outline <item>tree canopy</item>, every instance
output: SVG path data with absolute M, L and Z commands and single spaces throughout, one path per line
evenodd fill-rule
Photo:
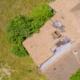
M 53 10 L 48 6 L 49 5 L 44 4 L 42 4 L 40 8 L 38 5 L 35 9 L 34 7 L 31 13 L 31 17 L 35 20 L 38 21 L 43 24 L 51 18 L 55 13 L 51 11 Z
M 78 70 L 74 75 L 73 73 L 71 78 L 70 76 L 70 80 L 80 80 L 80 69 L 78 69 Z
M 17 16 L 15 16 L 14 20 L 10 20 L 6 31 L 7 32 L 7 36 L 6 39 L 10 44 L 14 44 L 15 42 L 15 46 L 12 47 L 11 52 L 13 54 L 19 57 L 23 57 L 27 55 L 28 55 L 28 53 L 25 49 L 22 44 L 23 41 L 29 37 L 34 33 L 39 33 L 39 30 L 45 23 L 46 22 L 56 13 L 52 12 L 52 10 L 48 5 L 44 4 L 43 3 L 41 7 L 37 7 L 32 10 L 30 17 L 26 17 L 25 15 L 20 14 Z

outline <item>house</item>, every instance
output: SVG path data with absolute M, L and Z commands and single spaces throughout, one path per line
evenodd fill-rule
M 68 79 L 72 76 L 70 75 L 75 73 L 76 71 L 77 73 L 78 68 L 80 68 L 80 1 L 78 0 L 56 0 L 56 1 L 48 5 L 52 8 L 52 9 L 56 11 L 56 14 L 40 28 L 40 32 L 38 33 L 33 34 L 32 36 L 28 38 L 22 43 L 25 48 L 29 53 L 32 58 L 36 64 L 41 70 L 49 79 L 50 80 L 70 80 Z M 78 54 L 75 54 L 76 53 Z

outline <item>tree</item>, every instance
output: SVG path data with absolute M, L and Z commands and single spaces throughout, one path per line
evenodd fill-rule
M 29 31 L 30 28 L 32 19 L 24 16 L 25 15 L 18 14 L 20 15 L 16 16 L 14 20 L 10 20 L 9 23 L 8 28 L 7 26 L 7 31 L 6 31 L 8 35 L 7 37 L 7 41 L 10 43 L 12 43 L 16 42 L 17 44 L 18 40 L 17 42 L 18 37 L 29 37 L 30 35 L 30 29 Z
M 30 28 L 32 20 L 31 18 L 26 17 L 23 15 L 19 14 L 18 16 L 15 16 L 14 20 L 10 20 L 9 23 L 9 24 L 6 31 L 7 33 L 7 35 L 6 40 L 11 44 L 15 43 L 16 45 L 12 47 L 11 51 L 12 53 L 13 54 L 19 57 L 23 57 L 27 55 L 28 55 L 28 53 L 25 49 L 22 44 L 23 41 L 30 36 Z
M 74 75 L 73 73 L 71 78 L 70 76 L 70 80 L 80 80 L 80 69 L 78 69 L 78 70 Z
M 39 23 L 43 25 L 46 21 L 47 21 L 54 15 L 55 15 L 54 11 L 53 13 L 52 10 L 48 5 L 44 4 L 42 4 L 40 8 L 38 5 L 35 9 L 34 7 L 31 13 L 31 17 L 35 20 L 40 22 Z
M 9 23 L 9 24 L 6 31 L 7 33 L 7 35 L 6 40 L 11 44 L 15 43 L 16 45 L 12 47 L 11 51 L 12 53 L 13 54 L 19 57 L 23 57 L 27 55 L 28 55 L 28 53 L 25 49 L 22 44 L 23 41 L 29 37 L 34 33 L 39 33 L 39 29 L 45 24 L 45 22 L 49 20 L 55 13 L 53 13 L 51 9 L 48 5 L 42 4 L 42 6 L 40 7 L 38 7 L 34 9 L 33 10 L 30 17 L 27 17 L 24 15 L 19 14 L 18 16 L 15 16 L 14 20 L 10 20 Z

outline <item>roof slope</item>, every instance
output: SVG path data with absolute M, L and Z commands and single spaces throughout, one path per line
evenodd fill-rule
M 56 60 L 54 61 L 56 62 L 52 62 L 52 63 L 45 71 L 44 69 L 44 73 L 50 80 L 54 80 L 52 79 L 57 80 L 70 80 L 68 79 L 72 76 L 70 75 L 73 74 L 77 72 L 77 71 L 80 67 L 80 53 L 79 55 L 80 51 L 80 43 L 77 44 L 77 45 L 72 48 L 72 49 L 68 51 L 64 54 L 62 55 L 64 56 L 62 56 Z M 76 54 L 73 54 L 73 52 L 74 50 L 78 52 L 77 56 Z M 55 69 L 55 70 L 54 71 L 54 69 Z
M 74 47 L 76 43 L 79 43 L 80 39 L 80 16 L 77 17 L 76 15 L 80 12 L 79 11 L 78 9 L 75 13 L 75 7 L 79 6 L 80 2 L 77 0 L 58 0 L 56 1 L 51 4 L 50 3 L 50 7 L 57 11 L 57 12 L 51 19 L 53 22 L 53 24 L 50 20 L 41 27 L 43 28 L 40 28 L 40 32 L 38 33 L 33 34 L 32 36 L 28 38 L 22 43 L 23 45 L 29 53 L 31 57 L 32 57 L 34 61 L 38 66 L 39 67 L 47 60 L 53 56 L 54 56 L 54 54 L 51 50 L 57 42 L 61 40 L 64 36 L 66 36 L 72 40 L 70 41 L 75 41 Z M 65 80 L 63 79 L 68 80 L 68 77 L 69 79 L 71 73 L 73 73 L 77 71 L 77 68 L 79 68 L 79 62 L 78 64 L 79 58 L 80 57 L 75 57 L 72 53 L 72 52 L 67 52 L 67 54 L 65 54 L 66 52 L 63 53 L 61 57 L 63 59 L 60 59 L 60 57 L 50 64 L 43 70 L 45 75 L 51 80 Z M 60 34 L 62 35 L 62 37 L 58 39 L 54 40 L 53 41 L 52 36 L 51 34 L 56 30 L 60 31 L 58 30 L 60 29 L 56 29 L 53 25 L 54 22 L 57 22 L 55 21 L 59 21 L 66 27 L 64 28 L 65 32 Z M 56 72 L 53 71 L 56 66 L 57 70 Z M 68 51 L 71 49 L 71 48 L 67 50 Z M 75 49 L 70 50 L 72 51 Z M 66 73 L 66 75 L 63 74 Z M 74 67 L 72 66 L 75 65 Z M 78 56 L 80 56 L 79 54 Z M 71 59 L 70 57 L 71 55 Z M 61 71 L 62 69 L 62 73 Z M 56 61 L 57 60 L 59 61 Z

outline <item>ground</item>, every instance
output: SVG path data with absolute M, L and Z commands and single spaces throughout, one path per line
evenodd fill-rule
M 34 67 L 34 63 L 31 57 L 29 56 L 28 56 L 24 58 L 19 58 L 11 54 L 10 50 L 12 46 L 13 45 L 11 45 L 7 42 L 5 38 L 6 36 L 6 31 L 5 33 L 6 28 L 8 25 L 9 20 L 14 18 L 15 15 L 22 14 L 26 14 L 24 15 L 29 16 L 29 14 L 31 11 L 33 7 L 40 6 L 42 2 L 43 3 L 48 3 L 52 0 L 35 0 L 37 1 L 33 0 L 34 1 L 30 0 L 15 0 L 17 1 L 11 0 L 0 0 L 0 67 L 1 66 L 0 69 L 2 69 L 1 73 L 0 71 L 0 76 L 4 74 L 4 80 L 7 80 L 9 75 L 10 73 L 10 75 L 9 79 L 12 80 L 48 80 L 48 78 L 46 76 L 42 75 L 40 75 L 37 71 L 39 70 L 35 71 Z M 28 74 L 27 71 L 28 70 L 32 70 L 32 72 Z M 6 67 L 6 66 L 7 63 L 7 66 L 10 66 L 8 67 Z M 1 65 L 2 64 L 2 67 Z

